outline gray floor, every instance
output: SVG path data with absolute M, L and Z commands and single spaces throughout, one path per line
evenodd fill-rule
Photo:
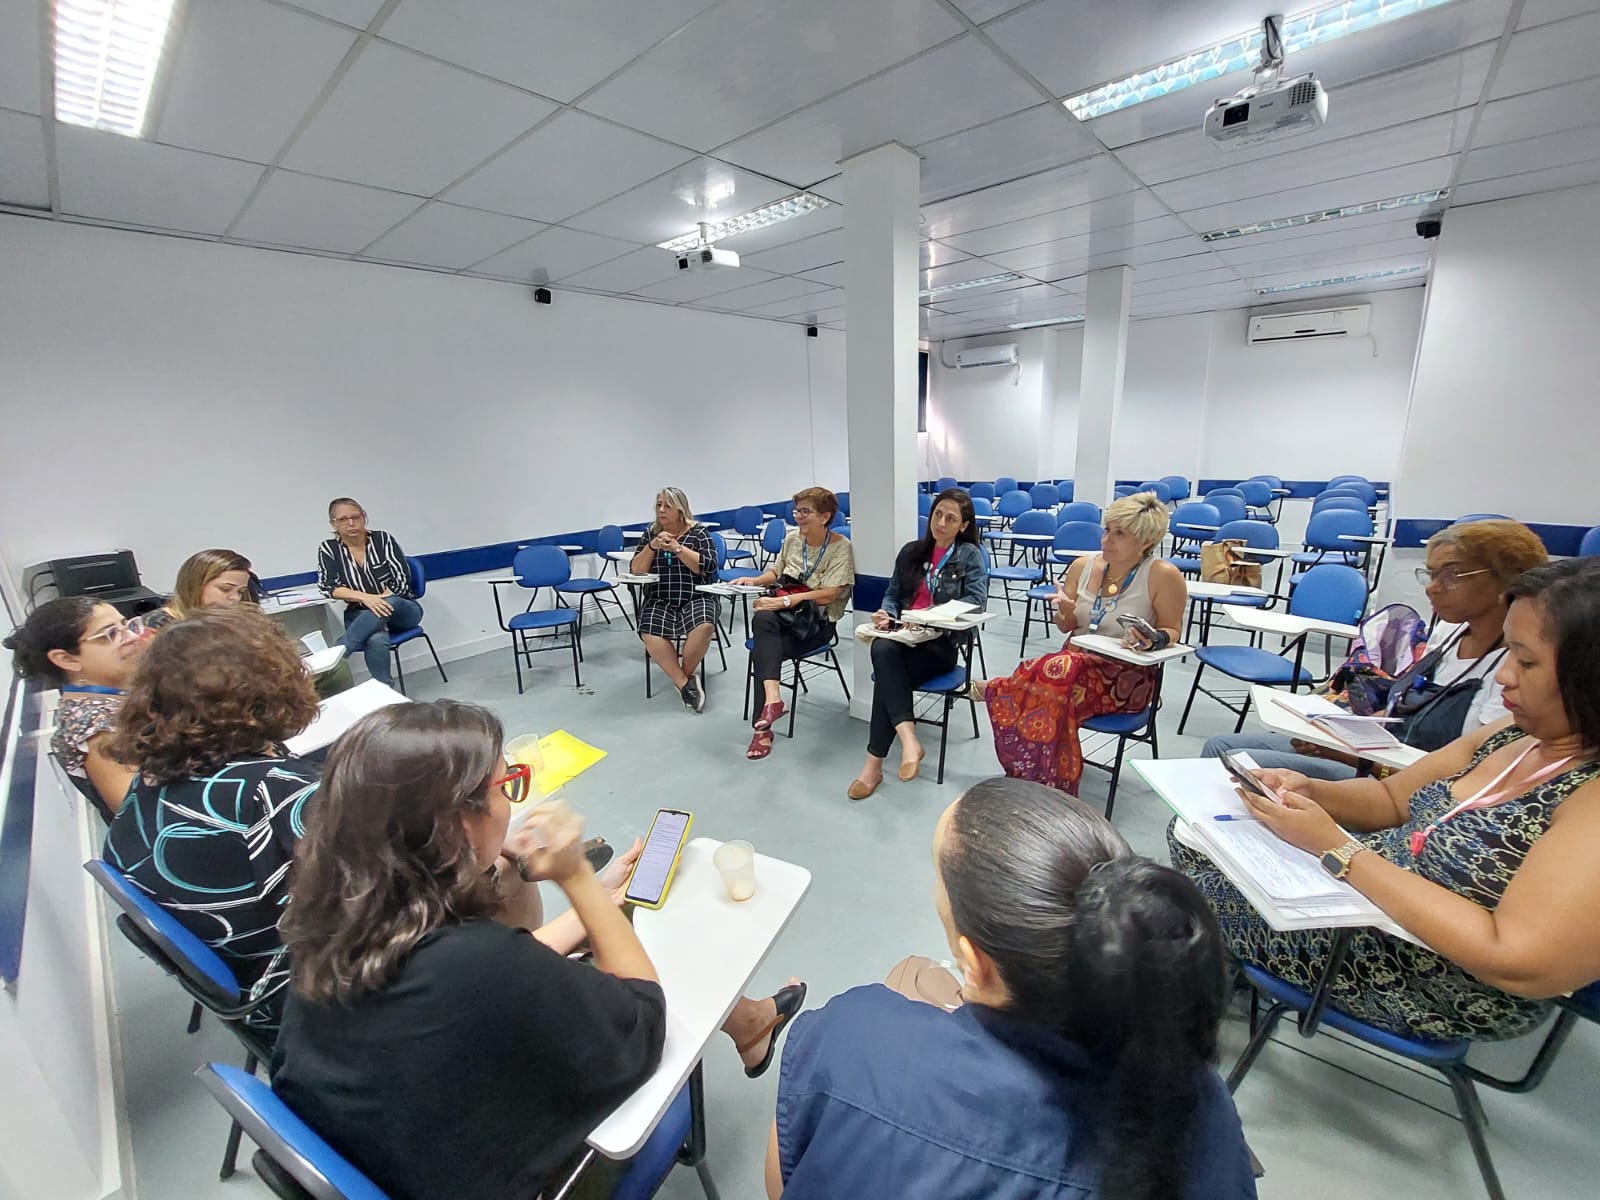
M 738 717 L 744 665 L 743 648 L 730 651 L 727 676 L 713 666 L 705 715 L 687 714 L 669 687 L 644 700 L 638 642 L 620 624 L 586 636 L 585 690 L 576 693 L 562 657 L 549 655 L 519 698 L 505 651 L 449 665 L 450 683 L 419 669 L 410 680 L 416 699 L 445 695 L 485 703 L 502 715 L 510 734 L 563 728 L 608 751 L 608 757 L 565 790 L 592 830 L 620 842 L 645 829 L 656 808 L 667 804 L 694 810 L 697 830 L 715 838 L 747 837 L 765 851 L 805 865 L 815 873 L 812 891 L 755 981 L 753 994 L 767 994 L 795 973 L 808 981 L 813 1005 L 855 984 L 876 980 L 905 953 L 946 954 L 932 906 L 928 847 L 936 815 L 967 785 L 996 771 L 988 728 L 976 742 L 958 711 L 946 784 L 888 782 L 866 803 L 850 803 L 843 791 L 860 764 L 866 728 L 846 717 L 836 684 L 822 680 L 802 699 L 795 741 L 779 738 L 772 758 L 752 765 L 742 758 L 749 731 Z M 1386 1089 L 1402 1089 L 1448 1110 L 1449 1092 L 1324 1036 L 1306 1043 L 1290 1030 L 1269 1047 L 1237 1097 L 1248 1138 L 1267 1170 L 1259 1194 L 1270 1199 L 1405 1195 L 1411 1200 L 1482 1195 L 1472 1157 L 1457 1122 Z M 195 1038 L 183 1035 L 187 1006 L 175 988 L 117 939 L 115 973 L 139 1196 L 145 1200 L 265 1196 L 247 1168 L 225 1185 L 215 1178 L 227 1122 L 189 1074 L 208 1058 L 238 1060 L 233 1042 L 211 1022 Z M 1526 1097 L 1484 1094 L 1493 1152 L 1509 1194 L 1522 1198 L 1595 1195 L 1591 1104 L 1600 1067 L 1600 1030 L 1586 1024 L 1575 1033 L 1542 1089 Z M 718 1043 L 706 1060 L 711 1168 L 727 1198 L 762 1196 L 761 1168 L 778 1076 L 744 1080 L 731 1046 Z M 1196 754 L 1204 736 L 1231 728 L 1232 716 L 1201 696 L 1185 738 L 1174 733 L 1192 669 L 1179 663 L 1167 675 L 1161 733 L 1164 757 Z M 1130 771 L 1123 779 L 1114 819 L 1137 849 L 1163 858 L 1167 809 Z M 1017 660 L 1020 616 L 992 622 L 986 641 L 991 672 L 1007 671 Z M 1416 600 L 1413 551 L 1391 561 L 1380 598 Z M 1533 1048 L 1526 1042 L 1488 1048 L 1487 1066 L 1519 1068 Z M 701 1195 L 692 1172 L 679 1170 L 660 1194 L 682 1200 Z M 1224 1031 L 1224 1064 L 1244 1045 L 1243 1019 L 1230 1019 Z M 1103 803 L 1106 777 L 1090 771 L 1082 789 L 1087 802 Z

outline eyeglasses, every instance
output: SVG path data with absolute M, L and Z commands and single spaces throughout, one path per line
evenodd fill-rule
M 1456 587 L 1461 580 L 1490 572 L 1487 568 L 1463 572 L 1458 571 L 1454 566 L 1446 566 L 1435 572 L 1425 567 L 1417 567 L 1414 572 L 1416 580 L 1425 588 L 1436 581 L 1441 588 L 1448 590 Z
M 793 510 L 793 515 L 798 517 L 815 515 L 816 510 L 809 508 L 800 508 L 798 507 Z
M 143 636 L 146 629 L 146 624 L 142 617 L 134 617 L 127 621 L 107 627 L 80 639 L 80 645 L 89 642 L 103 640 L 110 646 L 117 646 L 128 640 L 136 640 Z
M 491 787 L 498 786 L 510 803 L 517 804 L 527 797 L 531 788 L 532 768 L 525 764 L 518 764 L 509 767 L 508 772 L 505 776 L 491 781 Z
M 334 517 L 332 519 L 335 524 L 340 524 L 361 522 L 365 520 L 365 513 Z

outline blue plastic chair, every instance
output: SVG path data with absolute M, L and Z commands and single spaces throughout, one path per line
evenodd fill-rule
M 925 517 L 931 514 L 934 500 L 933 496 L 924 492 L 918 494 L 918 509 L 919 515 Z
M 211 1012 L 234 1035 L 246 1052 L 244 1071 L 252 1072 L 272 1054 L 272 1038 L 246 1024 L 247 1019 L 267 1004 L 267 998 L 252 1001 L 241 987 L 233 971 L 220 955 L 128 879 L 122 871 L 104 860 L 91 860 L 83 865 L 121 912 L 115 921 L 120 931 L 138 950 L 174 979 L 195 1002 L 188 1032 L 197 1032 L 201 1009 Z M 235 1122 L 228 1135 L 220 1176 L 224 1180 L 234 1174 L 241 1130 Z
M 976 516 L 989 516 L 993 515 L 993 504 L 990 500 L 980 497 L 973 496 L 971 500 L 973 507 Z
M 1120 485 L 1114 488 L 1114 499 L 1121 499 L 1138 493 L 1140 489 L 1132 485 Z
M 1023 514 L 1031 510 L 1032 503 L 1030 494 L 1019 489 L 1011 489 L 1000 496 L 995 506 L 995 513 L 1002 518 L 1003 523 L 1009 525 Z
M 1213 539 L 1216 529 L 1224 523 L 1217 506 L 1209 501 L 1179 503 L 1169 519 L 1169 532 L 1173 538 L 1172 552 L 1167 560 L 1186 575 L 1198 575 L 1201 569 L 1200 545 Z M 1213 528 L 1196 528 L 1197 524 Z
M 572 655 L 575 686 L 581 686 L 581 613 L 564 605 L 557 588 L 571 580 L 570 562 L 564 551 L 553 545 L 527 546 L 516 553 L 512 563 L 513 579 L 491 579 L 499 627 L 510 635 L 519 695 L 524 691 L 521 667 L 525 659 L 531 671 L 534 653 L 561 649 L 560 638 L 564 632 Z M 512 584 L 531 590 L 527 608 L 506 620 L 501 604 L 500 586 Z M 540 588 L 551 588 L 556 608 L 534 611 Z
M 1075 497 L 1075 482 L 1071 479 L 1062 479 L 1055 481 L 1058 494 L 1058 498 L 1061 503 L 1068 503 L 1073 501 Z
M 734 511 L 731 524 L 737 541 L 744 547 L 753 547 L 759 540 L 763 525 L 763 510 L 757 506 L 742 506 Z M 751 552 L 746 548 L 746 554 Z
M 996 489 L 994 483 L 984 482 L 975 482 L 967 489 L 970 497 L 975 501 L 982 499 L 992 502 L 996 495 Z
M 1059 502 L 1059 492 L 1055 485 L 1050 483 L 1037 483 L 1030 491 L 1030 502 L 1033 509 L 1042 510 L 1053 510 Z
M 1214 692 L 1199 687 L 1206 666 L 1247 684 L 1288 685 L 1291 692 L 1314 683 L 1311 673 L 1302 666 L 1308 635 L 1303 632 L 1276 654 L 1253 646 L 1201 646 L 1194 651 L 1198 661 L 1193 684 L 1177 730 L 1181 736 L 1197 692 L 1202 691 L 1238 716 L 1234 732 L 1240 732 L 1251 705 L 1248 691 L 1241 707 L 1236 708 Z M 1364 575 L 1352 568 L 1329 563 L 1310 568 L 1303 576 L 1288 605 L 1289 615 L 1353 626 L 1359 624 L 1368 597 Z M 1292 648 L 1295 654 L 1292 662 L 1286 657 Z
M 1070 565 L 1079 555 L 1063 553 L 1072 550 L 1098 551 L 1101 544 L 1102 527 L 1098 522 L 1074 521 L 1062 525 L 1057 528 L 1050 556 L 1054 562 Z M 1041 621 L 1048 627 L 1050 620 L 1050 609 L 1056 589 L 1055 582 L 1047 578 L 1042 582 L 1029 588 L 1026 595 L 1025 617 L 1019 652 L 1024 653 L 1030 635 L 1032 615 L 1036 605 L 1042 607 Z
M 975 701 L 965 692 L 971 677 L 972 650 L 981 635 L 976 632 L 963 649 L 961 658 L 951 670 L 928 680 L 914 688 L 914 693 L 934 696 L 938 699 L 939 714 L 937 718 L 914 714 L 913 719 L 916 723 L 937 726 L 940 731 L 940 746 L 935 783 L 942 785 L 945 771 L 948 732 L 951 710 L 958 699 L 966 698 L 969 704 L 975 738 L 980 737 Z
M 1147 481 L 1138 485 L 1137 492 L 1153 492 L 1163 504 L 1170 504 L 1172 499 L 1170 486 L 1164 482 L 1158 481 Z
M 946 475 L 938 478 L 934 483 L 933 490 L 935 496 L 944 491 L 959 487 L 958 481 L 953 477 Z
M 1258 549 L 1279 549 L 1279 537 L 1273 524 L 1260 520 L 1251 519 L 1225 523 L 1217 533 L 1214 540 L 1219 541 L 1243 540 L 1247 547 Z M 1275 602 L 1275 595 L 1261 596 L 1242 595 L 1218 599 L 1217 603 L 1237 607 L 1267 608 Z M 1281 583 L 1282 564 L 1284 560 L 1280 558 L 1278 569 Z
M 1009 615 L 1012 610 L 1012 585 L 1033 586 L 1044 578 L 1043 563 L 1046 547 L 1042 541 L 1036 549 L 1027 542 L 1009 541 L 1011 561 L 1004 565 L 991 568 L 989 572 L 989 586 L 1000 580 Z M 1010 532 L 1015 534 L 1053 536 L 1057 533 L 1053 515 L 1041 510 L 1030 510 L 1017 517 Z M 991 541 L 1004 542 L 1006 534 L 993 532 L 988 535 Z
M 1265 482 L 1273 489 L 1282 489 L 1284 486 L 1283 480 L 1275 475 L 1265 474 L 1259 474 L 1249 478 L 1253 480 Z
M 918 515 L 917 535 L 918 539 L 924 538 L 927 534 L 928 518 L 926 515 Z
M 1503 514 L 1483 513 L 1474 513 L 1457 518 L 1451 525 L 1459 525 L 1481 521 L 1502 520 L 1512 520 L 1514 519 Z
M 1321 509 L 1312 514 L 1303 539 L 1304 550 L 1292 556 L 1291 560 L 1299 568 L 1318 565 L 1324 562 L 1329 554 L 1341 554 L 1343 563 L 1350 565 L 1365 559 L 1366 546 L 1342 540 L 1343 535 L 1371 536 L 1373 531 L 1371 519 L 1365 510 L 1356 511 L 1339 507 Z
M 1578 552 L 1579 556 L 1591 556 L 1600 555 L 1600 525 L 1588 530 L 1582 538 Z
M 1237 487 L 1247 507 L 1247 519 L 1257 520 L 1274 523 L 1277 517 L 1272 507 L 1273 498 L 1271 486 L 1262 480 L 1247 480 L 1241 482 Z
M 620 564 L 627 564 L 631 562 L 635 552 L 626 548 L 626 541 L 620 526 L 613 524 L 601 526 L 596 535 L 596 551 L 603 563 L 599 574 L 603 578 L 608 570 L 617 573 L 621 570 Z
M 1004 495 L 1008 492 L 1018 490 L 1018 480 L 1014 477 L 1002 476 L 996 478 L 993 485 L 995 495 L 999 497 Z
M 1160 482 L 1167 484 L 1171 499 L 1175 502 L 1188 499 L 1191 494 L 1191 486 L 1187 477 L 1179 475 L 1170 475 L 1161 478 Z
M 848 491 L 835 493 L 838 506 L 838 514 L 845 517 L 851 517 L 850 499 L 850 495 Z
M 554 590 L 561 598 L 576 596 L 580 623 L 585 602 L 592 602 L 594 608 L 609 626 L 610 620 L 605 611 L 606 604 L 616 607 L 630 629 L 634 628 L 632 620 L 620 598 L 616 583 L 602 578 L 572 577 L 565 582 L 555 585 Z
M 783 543 L 787 535 L 787 527 L 781 519 L 773 519 L 767 523 L 763 530 L 761 542 L 761 548 L 765 559 L 768 564 L 775 559 L 781 551 Z
M 1338 486 L 1345 483 L 1353 482 L 1370 486 L 1370 481 L 1365 477 L 1358 474 L 1343 474 L 1332 477 L 1329 481 L 1329 486 Z
M 1058 527 L 1065 524 L 1078 521 L 1089 522 L 1099 525 L 1103 518 L 1102 511 L 1098 505 L 1088 501 L 1072 501 L 1062 505 L 1055 514 Z
M 1363 481 L 1348 481 L 1340 483 L 1333 484 L 1326 490 L 1341 494 L 1350 494 L 1360 496 L 1369 507 L 1376 504 L 1378 498 L 1377 489 L 1372 485 Z
M 433 644 L 420 623 L 412 628 L 389 632 L 389 642 L 396 673 L 397 685 L 402 694 L 406 693 L 402 664 L 399 652 L 401 646 L 418 638 L 424 640 L 443 681 L 449 682 Z M 426 580 L 423 567 L 419 559 L 413 556 L 407 556 L 410 578 L 415 597 L 420 600 L 426 593 Z
M 1313 499 L 1311 515 L 1330 509 L 1340 509 L 1368 514 L 1368 507 L 1360 497 L 1344 494 L 1324 493 Z
M 839 640 L 837 630 L 830 642 L 784 660 L 792 670 L 788 680 L 779 675 L 779 688 L 787 687 L 790 691 L 787 738 L 793 739 L 799 694 L 806 685 L 807 672 L 814 674 L 832 673 L 836 675 L 844 694 L 847 708 L 850 700 L 849 686 L 836 653 Z M 755 643 L 753 637 L 747 637 L 745 647 L 750 657 L 747 664 L 744 704 L 741 719 L 752 720 L 754 705 L 758 705 L 754 673 L 753 651 Z

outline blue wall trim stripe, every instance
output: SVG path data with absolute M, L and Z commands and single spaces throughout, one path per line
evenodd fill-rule
M 1570 524 L 1529 523 L 1529 527 L 1543 542 L 1548 552 L 1554 556 L 1577 556 L 1583 537 L 1590 527 Z M 1402 519 L 1395 522 L 1394 531 L 1395 547 L 1420 547 L 1435 533 L 1453 524 L 1450 519 Z
M 39 759 L 39 741 L 34 735 L 40 727 L 36 684 L 13 687 L 5 709 L 4 726 L 0 733 L 0 753 L 14 753 L 0 839 L 0 978 L 10 987 L 18 978 L 26 922 L 28 891 L 31 872 L 31 843 L 34 815 L 35 788 Z M 18 702 L 23 705 L 18 741 L 14 748 L 3 744 L 10 730 Z

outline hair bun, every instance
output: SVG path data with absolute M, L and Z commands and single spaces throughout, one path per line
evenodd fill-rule
M 7 635 L 2 639 L 0 639 L 0 644 L 6 651 L 13 651 L 17 648 L 20 630 L 14 630 L 11 634 Z

